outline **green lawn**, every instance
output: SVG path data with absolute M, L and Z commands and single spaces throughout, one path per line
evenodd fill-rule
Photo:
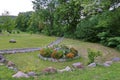
M 25 78 L 22 78 L 18 79 L 10 77 L 15 73 L 13 71 L 9 70 L 5 67 L 4 66 L 0 66 L 0 80 L 120 80 L 120 75 L 119 77 L 120 72 L 120 68 L 118 67 L 120 67 L 120 63 L 114 63 L 112 66 L 108 67 L 101 67 L 91 68 L 87 68 L 83 70 L 78 70 L 70 72 L 59 73 L 46 75 L 41 75 L 35 78 L 27 78 L 29 79 Z
M 19 70 L 20 68 L 20 70 L 25 72 L 34 71 L 39 72 L 45 68 L 48 67 L 54 67 L 58 69 L 61 69 L 66 67 L 67 66 L 71 66 L 72 63 L 76 62 L 81 61 L 81 58 L 75 60 L 64 62 L 59 62 L 59 63 L 47 61 L 42 60 L 38 57 L 39 51 L 34 52 L 22 54 L 17 54 L 5 55 L 7 59 L 13 61 L 17 66 Z
M 6 49 L 21 48 L 27 48 L 42 47 L 48 45 L 49 43 L 57 39 L 55 38 L 57 37 L 50 37 L 42 35 L 37 35 L 31 34 L 33 35 L 29 34 L 22 33 L 20 34 L 10 34 L 9 36 L 6 34 L 0 35 L 0 51 L 2 49 Z M 16 43 L 9 43 L 10 38 L 11 39 L 14 39 L 18 42 Z
M 77 40 L 71 39 L 64 39 L 64 40 L 61 44 L 67 45 L 67 46 L 71 47 L 75 47 L 79 52 L 82 56 L 83 57 L 86 59 L 87 59 L 87 53 L 88 49 L 90 49 L 102 52 L 103 60 L 103 61 L 108 60 L 110 60 L 114 57 L 120 57 L 120 52 L 112 48 L 106 47 L 100 44 L 94 43 L 85 42 Z
M 84 42 L 77 40 L 67 39 L 65 38 L 61 44 L 62 44 L 66 45 L 70 47 L 74 47 L 78 50 L 80 55 L 81 55 L 81 58 L 75 60 L 64 62 L 60 62 L 58 63 L 54 62 L 44 61 L 38 58 L 39 51 L 31 52 L 30 53 L 16 54 L 4 55 L 7 59 L 12 61 L 17 65 L 18 69 L 25 72 L 34 71 L 38 73 L 45 68 L 50 66 L 55 68 L 60 69 L 64 68 L 67 66 L 73 67 L 71 65 L 76 62 L 82 62 L 85 66 L 88 60 L 87 55 L 87 49 L 89 48 L 101 51 L 103 55 L 103 61 L 109 60 L 114 57 L 120 57 L 120 52 L 119 52 L 114 49 L 110 49 L 112 48 L 105 47 L 99 44 L 93 43 Z M 111 66 L 107 68 L 103 67 L 90 68 L 86 68 L 83 70 L 77 70 L 72 72 L 58 73 L 56 74 L 42 75 L 38 77 L 34 78 L 24 79 L 25 78 L 19 79 L 11 78 L 11 75 L 15 73 L 14 72 L 10 70 L 9 70 L 4 66 L 0 66 L 0 73 L 0 80 L 120 80 L 120 75 L 119 77 L 120 71 L 120 63 L 115 63 Z M 21 46 L 18 46 L 18 43 L 12 45 L 13 44 L 8 43 L 5 43 L 5 41 L 3 41 L 6 45 L 10 45 L 9 44 L 12 46 L 11 47 L 7 46 L 1 47 L 1 49 L 8 48 L 16 48 L 16 47 L 17 46 L 17 48 L 23 48 L 24 47 L 22 43 L 25 40 L 28 39 L 28 41 L 26 41 L 26 45 L 24 42 L 25 47 L 42 47 L 48 44 L 52 41 L 56 39 L 55 37 L 51 37 L 40 35 L 20 34 L 22 35 L 18 34 L 20 35 L 13 35 L 9 36 L 10 38 L 15 37 L 13 38 L 19 41 L 17 42 L 21 42 Z M 10 39 L 6 36 L 2 36 L 1 40 L 2 39 L 6 39 L 7 42 Z M 3 43 L 1 42 L 0 42 L 1 45 Z M 21 36 L 21 38 L 19 37 L 17 36 Z M 1 74 L 5 74 L 3 75 L 1 75 Z M 4 73 L 6 72 L 7 74 Z M 23 38 L 24 40 L 22 40 Z M 29 46 L 30 45 L 32 46 Z

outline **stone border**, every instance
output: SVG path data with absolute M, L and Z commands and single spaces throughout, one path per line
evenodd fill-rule
M 40 48 L 20 48 L 16 49 L 12 49 L 4 50 L 0 50 L 0 54 L 8 54 L 21 53 L 31 52 L 40 50 Z
M 76 59 L 80 58 L 80 55 L 77 56 L 71 59 L 64 58 L 60 59 L 48 58 L 44 57 L 39 54 L 40 55 L 38 55 L 40 59 L 47 61 L 56 62 L 63 62 Z

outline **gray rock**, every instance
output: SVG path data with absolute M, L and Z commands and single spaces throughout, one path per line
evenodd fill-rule
M 72 71 L 72 69 L 68 66 L 64 69 L 58 70 L 58 72 L 62 72 L 60 73 L 67 71 Z
M 10 66 L 12 67 L 8 67 L 8 69 L 12 69 L 13 71 L 14 67 Z
M 20 77 L 29 78 L 29 76 L 21 71 L 18 71 L 17 73 L 12 76 L 12 77 L 17 78 L 22 78 Z
M 12 39 L 8 41 L 10 42 L 8 43 L 16 43 L 16 40 Z
M 114 61 L 106 61 L 105 64 L 111 65 L 113 62 Z
M 1 63 L 0 62 L 0 66 L 3 66 L 5 64 Z
M 78 69 L 84 68 L 83 64 L 79 62 L 75 63 L 73 63 L 72 66 L 76 68 L 80 68 Z
M 110 65 L 106 63 L 104 63 L 103 66 L 108 67 L 110 67 Z
M 96 67 L 96 63 L 91 63 L 87 66 L 90 67 Z
M 45 69 L 41 72 L 44 74 L 51 73 L 56 73 L 57 71 L 58 70 L 52 67 L 49 67 Z
M 116 57 L 111 60 L 115 62 L 116 62 L 120 61 L 120 58 L 118 57 Z
M 34 72 L 28 72 L 27 74 L 28 76 L 32 76 L 32 77 L 36 76 L 36 73 Z
M 18 69 L 16 68 L 12 69 L 16 72 L 18 72 Z
M 1 54 L 0 56 L 0 63 L 2 63 L 6 62 L 6 60 Z
M 14 67 L 15 65 L 12 61 L 8 61 L 7 66 L 10 67 Z

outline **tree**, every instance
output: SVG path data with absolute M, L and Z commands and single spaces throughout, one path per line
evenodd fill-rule
M 14 26 L 14 18 L 11 18 L 13 17 L 9 15 L 9 11 L 5 11 L 2 13 L 1 20 L 2 20 L 1 23 L 1 28 L 2 30 L 6 30 L 7 32 L 11 33 L 14 28 L 15 24 Z
M 33 12 L 28 22 L 29 26 L 27 29 L 28 32 L 39 33 L 41 32 L 44 26 L 44 24 L 43 24 L 39 15 L 39 13 Z
M 52 30 L 54 22 L 54 15 L 56 0 L 37 0 L 33 1 L 34 8 L 33 6 L 33 9 L 37 12 L 35 13 L 39 13 L 38 14 L 41 19 L 41 22 L 40 23 L 45 25 L 44 28 L 43 32 L 48 35 L 51 35 L 52 34 Z
M 16 28 L 24 32 L 28 30 L 27 29 L 29 26 L 29 19 L 31 18 L 32 12 L 30 11 L 31 12 L 27 12 L 19 13 L 18 17 L 17 17 L 15 22 L 16 24 Z
M 61 27 L 65 28 L 63 30 L 65 31 L 63 31 L 65 35 L 70 35 L 74 34 L 74 33 L 76 29 L 77 24 L 80 22 L 81 10 L 83 9 L 81 5 L 81 2 L 76 0 L 68 0 L 70 1 L 67 0 L 61 4 L 59 4 L 59 6 L 57 8 L 55 12 L 56 12 L 55 15 L 56 19 L 56 23 L 58 23 L 62 26 Z

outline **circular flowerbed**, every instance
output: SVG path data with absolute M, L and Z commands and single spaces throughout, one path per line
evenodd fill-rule
M 61 46 L 55 45 L 51 47 L 42 48 L 40 51 L 40 53 L 39 57 L 44 60 L 47 60 L 55 62 L 61 61 L 60 62 L 68 60 L 73 59 L 79 58 L 78 52 L 75 48 L 71 47 L 73 48 L 70 48 L 66 46 L 60 45 Z

